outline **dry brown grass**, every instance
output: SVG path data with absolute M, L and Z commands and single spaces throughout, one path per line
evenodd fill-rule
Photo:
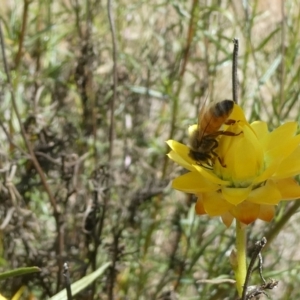
M 117 48 L 117 94 L 113 120 L 110 119 L 113 90 L 113 72 L 112 37 L 108 21 L 106 2 L 96 1 L 7 1 L 1 4 L 0 12 L 6 45 L 6 51 L 17 107 L 21 117 L 21 123 L 17 120 L 2 66 L 0 70 L 1 95 L 0 140 L 1 161 L 0 216 L 1 224 L 12 208 L 14 212 L 5 227 L 1 229 L 1 271 L 36 265 L 42 269 L 41 273 L 1 281 L 0 292 L 10 298 L 23 284 L 27 287 L 23 299 L 45 299 L 63 289 L 62 264 L 68 260 L 72 283 L 93 271 L 110 260 L 112 265 L 105 274 L 81 293 L 76 299 L 235 299 L 235 289 L 229 284 L 210 285 L 198 283 L 198 279 L 233 278 L 227 257 L 235 241 L 232 229 L 225 229 L 219 220 L 194 216 L 193 198 L 171 190 L 169 181 L 183 171 L 167 161 L 165 141 L 170 138 L 186 142 L 188 125 L 194 123 L 200 106 L 207 97 L 213 101 L 231 97 L 231 75 L 232 37 L 240 38 L 239 71 L 240 86 L 239 99 L 250 119 L 264 119 L 273 128 L 287 119 L 299 120 L 299 35 L 300 29 L 298 1 L 285 1 L 283 16 L 281 1 L 253 1 L 245 8 L 242 1 L 199 1 L 195 12 L 195 28 L 190 45 L 187 40 L 192 1 L 120 1 L 113 4 Z M 280 288 L 271 293 L 273 299 L 299 299 L 296 251 L 298 247 L 299 236 L 296 225 L 299 219 L 297 213 L 281 230 L 266 252 L 265 277 L 280 279 Z M 249 227 L 249 245 L 273 231 L 292 203 L 278 207 L 278 217 L 269 224 L 259 223 Z M 46 180 L 42 181 L 21 133 L 21 124 L 25 128 L 27 138 Z M 91 216 L 90 232 L 84 231 L 85 212 L 93 203 L 96 214 Z M 188 44 L 190 48 L 184 69 L 184 52 Z M 108 139 L 111 126 L 114 130 L 113 140 Z M 30 3 L 24 15 L 24 3 Z M 16 170 L 9 179 L 12 168 Z M 50 202 L 51 194 L 56 204 Z

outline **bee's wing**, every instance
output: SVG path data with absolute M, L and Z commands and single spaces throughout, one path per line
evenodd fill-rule
M 213 104 L 209 104 L 211 105 L 203 105 L 198 115 L 198 134 L 199 134 L 198 138 L 201 140 L 202 138 L 207 132 L 209 128 L 213 118 L 212 109 Z
M 206 120 L 205 122 L 206 116 L 206 114 L 211 104 L 210 105 L 208 104 L 209 92 L 207 94 L 198 114 L 198 120 L 197 124 L 198 134 L 198 138 L 201 139 L 205 133 L 205 126 Z
M 223 100 L 216 103 L 211 103 L 210 105 L 202 107 L 199 113 L 198 120 L 198 126 L 199 138 L 201 138 L 205 135 L 217 134 L 217 132 L 227 119 L 231 113 L 233 109 L 234 103 L 232 100 Z

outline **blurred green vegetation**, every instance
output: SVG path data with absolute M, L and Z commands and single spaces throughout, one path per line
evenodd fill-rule
M 169 137 L 186 143 L 188 125 L 196 123 L 199 108 L 206 101 L 232 99 L 231 76 L 233 37 L 239 38 L 240 46 L 238 66 L 239 98 L 249 120 L 261 119 L 268 122 L 270 130 L 286 120 L 299 120 L 300 36 L 300 2 L 295 0 L 243 1 L 212 0 L 208 1 L 159 0 L 147 1 L 116 1 L 111 3 L 113 31 L 109 21 L 109 6 L 106 1 L 80 0 L 49 1 L 45 0 L 2 0 L 0 13 L 14 100 L 7 81 L 2 58 L 0 64 L 0 137 L 0 192 L 1 272 L 21 267 L 38 266 L 42 272 L 0 281 L 0 293 L 10 298 L 22 287 L 26 286 L 22 299 L 46 299 L 64 289 L 63 262 L 69 262 L 71 282 L 75 282 L 111 261 L 111 265 L 105 273 L 73 299 L 236 299 L 235 286 L 228 283 L 211 284 L 201 282 L 208 279 L 233 279 L 228 257 L 234 245 L 234 228 L 227 229 L 219 220 L 194 215 L 194 197 L 171 190 L 170 181 L 184 171 L 168 160 L 165 142 Z M 279 288 L 270 292 L 272 299 L 300 299 L 298 263 L 299 257 L 298 202 L 279 205 L 277 217 L 270 223 L 257 222 L 249 227 L 249 248 L 265 234 L 270 243 L 264 254 L 264 277 L 280 280 Z M 251 284 L 260 279 L 254 273 Z

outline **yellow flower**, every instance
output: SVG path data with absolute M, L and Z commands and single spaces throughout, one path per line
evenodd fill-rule
M 166 141 L 172 150 L 167 156 L 190 172 L 176 178 L 171 186 L 176 189 L 188 193 L 194 193 L 198 198 L 195 208 L 198 215 L 207 214 L 212 217 L 221 216 L 225 225 L 229 227 L 234 218 L 247 225 L 257 219 L 269 221 L 274 217 L 275 207 L 281 200 L 290 200 L 300 197 L 300 187 L 292 177 L 300 173 L 300 134 L 296 135 L 297 127 L 297 122 L 288 122 L 269 133 L 266 123 L 259 121 L 249 124 L 246 120 L 242 110 L 239 106 L 235 105 L 229 119 L 237 121 L 230 125 L 225 125 L 223 129 L 238 134 L 234 136 L 219 135 L 218 146 L 216 150 L 219 158 L 214 160 L 211 169 L 201 165 L 192 159 L 189 155 L 189 147 L 173 140 Z

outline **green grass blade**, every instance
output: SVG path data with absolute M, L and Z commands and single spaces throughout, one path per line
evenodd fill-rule
M 82 278 L 71 285 L 71 289 L 72 293 L 73 296 L 79 293 L 105 272 L 105 271 L 110 265 L 110 263 L 106 263 L 98 269 L 92 273 Z M 65 289 L 64 289 L 57 294 L 50 298 L 50 300 L 67 300 L 67 294 Z

